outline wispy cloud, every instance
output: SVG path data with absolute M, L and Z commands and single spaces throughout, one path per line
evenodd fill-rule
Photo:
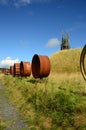
M 0 0 L 0 5 L 4 5 L 2 6 L 7 5 L 12 5 L 17 7 L 20 6 L 24 6 L 29 4 L 33 1 L 31 0 Z
M 31 4 L 31 0 L 14 0 L 12 4 L 17 7 L 21 6 L 25 6 Z
M 8 68 L 15 63 L 19 63 L 19 59 L 15 58 L 17 59 L 13 59 L 10 57 L 8 57 L 4 59 L 0 62 L 0 67 L 4 68 Z
M 6 5 L 9 1 L 10 0 L 0 0 L 0 4 L 2 5 Z
M 46 45 L 46 47 L 50 48 L 57 47 L 55 46 L 60 45 L 60 41 L 56 38 L 51 38 L 53 39 L 49 39 Z
M 24 6 L 34 3 L 40 3 L 49 2 L 53 0 L 0 0 L 0 5 L 12 5 L 16 7 Z
M 35 3 L 39 2 L 37 3 L 49 2 L 53 0 L 31 0 L 31 2 L 37 2 Z

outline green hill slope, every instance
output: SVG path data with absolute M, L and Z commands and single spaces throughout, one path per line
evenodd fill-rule
M 51 66 L 51 72 L 61 73 L 60 72 L 62 73 L 63 72 L 73 73 L 71 72 L 79 72 L 80 70 L 80 57 L 82 49 L 72 49 L 68 50 L 65 50 L 59 51 L 55 53 L 50 56 Z

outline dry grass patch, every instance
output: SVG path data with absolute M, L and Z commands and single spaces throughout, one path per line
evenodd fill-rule
M 65 50 L 59 51 L 55 53 L 50 56 L 51 66 L 52 73 L 53 72 L 60 73 L 63 72 L 61 73 L 68 72 L 68 73 L 75 72 L 79 72 L 80 70 L 80 57 L 82 49 L 72 49 L 68 50 Z

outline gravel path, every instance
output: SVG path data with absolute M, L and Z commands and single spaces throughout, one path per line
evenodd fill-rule
M 4 121 L 5 120 L 7 123 L 7 128 L 4 130 L 28 130 L 26 122 L 24 120 L 19 112 L 17 111 L 15 106 L 11 104 L 10 104 L 9 100 L 5 95 L 5 90 L 2 84 L 0 82 L 0 115 Z

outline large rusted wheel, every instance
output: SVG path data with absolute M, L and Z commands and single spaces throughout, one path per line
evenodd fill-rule
M 40 55 L 35 54 L 32 59 L 32 74 L 34 78 L 40 78 L 40 79 L 44 77 L 47 77 L 50 73 L 51 65 L 50 64 L 50 60 L 48 56 Z
M 80 69 L 83 76 L 86 81 L 86 43 L 82 50 L 80 58 Z

